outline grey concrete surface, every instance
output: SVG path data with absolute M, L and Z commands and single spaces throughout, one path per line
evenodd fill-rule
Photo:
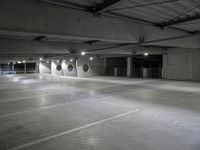
M 158 80 L 105 77 L 83 78 L 43 76 L 35 75 L 11 75 L 7 76 L 0 76 L 0 149 L 3 150 L 9 149 L 14 150 L 20 149 L 33 150 L 200 150 L 200 83 L 194 82 L 172 81 Z

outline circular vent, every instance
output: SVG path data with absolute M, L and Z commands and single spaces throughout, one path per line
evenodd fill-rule
M 73 65 L 69 64 L 67 68 L 69 72 L 73 71 Z
M 56 68 L 57 71 L 61 71 L 62 68 L 61 65 L 57 65 Z
M 89 70 L 89 65 L 88 64 L 84 64 L 83 66 L 83 70 L 84 72 L 88 72 Z

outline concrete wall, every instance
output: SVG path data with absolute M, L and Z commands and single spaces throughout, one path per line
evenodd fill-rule
M 165 79 L 187 80 L 198 81 L 200 81 L 200 50 L 198 49 L 181 49 L 175 48 L 177 49 L 170 49 L 168 53 L 169 54 L 164 55 L 163 60 L 163 72 L 162 77 Z
M 46 63 L 40 62 L 39 65 L 39 72 L 42 74 L 51 74 L 51 63 Z
M 59 62 L 56 60 L 51 61 L 51 64 L 44 63 L 40 63 L 39 66 L 39 72 L 42 74 L 50 74 L 58 76 L 70 76 L 77 77 L 75 76 L 81 77 L 98 76 L 104 75 L 104 59 L 95 58 L 92 60 L 88 59 L 90 58 L 86 56 L 84 57 L 80 57 L 80 58 L 75 60 L 74 58 L 72 62 L 71 63 L 70 59 L 65 59 L 65 61 L 63 61 L 59 60 Z M 89 70 L 86 72 L 83 71 L 83 65 L 86 64 L 89 66 Z M 59 72 L 56 68 L 57 65 L 61 65 L 62 68 Z M 73 66 L 73 70 L 71 71 L 68 70 L 68 66 L 71 65 Z
M 77 59 L 76 63 L 77 71 L 77 75 L 78 77 L 82 77 L 97 76 L 104 75 L 104 59 L 94 58 L 91 62 L 88 57 L 82 57 L 78 59 Z M 84 72 L 83 70 L 83 66 L 84 64 L 88 64 L 89 66 L 89 70 L 88 72 Z
M 75 61 L 74 59 L 71 63 L 69 60 L 62 61 L 58 60 L 60 61 L 58 63 L 57 60 L 52 60 L 54 61 L 50 61 L 52 62 L 48 64 L 49 63 L 40 63 L 39 66 L 39 72 L 42 74 L 49 74 L 61 76 L 77 76 L 76 65 Z M 73 66 L 73 70 L 72 71 L 68 71 L 68 65 L 70 65 L 70 64 Z M 62 68 L 59 72 L 56 68 L 57 65 L 61 65 Z

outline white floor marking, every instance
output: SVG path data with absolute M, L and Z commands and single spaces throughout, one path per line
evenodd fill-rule
M 15 115 L 19 115 L 25 113 L 33 112 L 38 110 L 42 110 L 49 109 L 62 106 L 72 104 L 74 104 L 74 101 L 73 103 L 71 102 L 64 102 L 66 103 L 57 104 L 48 106 L 38 107 L 40 108 L 35 108 L 27 110 L 16 112 L 4 114 L 0 114 L 0 118 L 6 117 L 10 117 Z M 115 106 L 120 106 L 116 104 L 111 102 L 103 101 L 102 100 L 103 103 L 108 104 Z M 79 102 L 82 100 L 77 100 L 79 101 L 75 101 L 75 102 Z
M 21 114 L 35 111 L 39 110 L 50 109 L 56 107 L 60 107 L 60 106 L 69 104 L 71 103 L 64 103 L 60 104 L 48 106 L 37 108 L 28 110 L 17 112 L 5 114 L 0 115 L 0 119 L 2 117 L 8 117 Z
M 48 141 L 52 139 L 54 139 L 62 136 L 65 135 L 84 129 L 98 125 L 109 121 L 112 120 L 128 115 L 139 111 L 139 109 L 134 109 L 134 110 L 119 114 L 120 115 L 116 115 L 102 120 L 88 124 L 85 125 L 80 127 L 65 131 L 66 132 L 63 132 L 53 135 L 43 138 L 30 142 L 29 142 L 25 144 L 21 145 L 8 149 L 9 150 L 17 150 L 32 146 L 33 145 L 38 144 L 43 142 Z
M 32 87 L 28 87 L 28 88 L 32 88 L 32 89 L 23 89 L 22 87 L 20 90 L 18 86 L 17 88 L 19 89 L 15 90 L 16 89 L 12 90 L 11 90 L 1 93 L 0 94 L 16 94 L 26 92 L 39 92 L 47 90 L 53 90 L 56 88 L 54 87 L 47 87 L 37 90 L 34 89 Z
M 115 106 L 120 106 L 116 104 L 115 103 L 106 101 L 102 101 L 102 103 L 103 103 Z
M 0 114 L 0 118 L 6 117 L 10 117 L 15 115 L 19 115 L 24 113 L 33 112 L 38 110 L 42 110 L 49 109 L 62 106 L 72 104 L 69 102 L 64 102 L 66 103 L 52 105 L 48 106 L 38 107 L 40 108 L 35 108 L 28 110 L 27 110 L 16 112 L 4 114 Z M 119 105 L 118 105 L 112 102 L 104 101 L 100 101 L 103 103 L 108 104 L 114 106 L 121 106 Z M 79 102 L 82 100 L 79 100 L 75 102 Z M 103 98 L 105 97 L 100 97 L 100 99 Z M 65 94 L 67 94 L 66 92 Z M 56 95 L 55 93 L 54 95 Z
M 28 96 L 20 98 L 10 99 L 0 101 L 0 103 L 4 103 L 8 102 L 17 101 L 28 99 L 40 97 L 45 96 L 50 96 L 64 94 L 68 94 L 69 92 L 66 93 L 65 91 L 61 92 L 57 92 L 46 94 L 37 95 L 33 96 Z

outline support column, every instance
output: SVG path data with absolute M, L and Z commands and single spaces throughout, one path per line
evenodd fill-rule
M 133 59 L 130 55 L 130 57 L 127 57 L 127 77 L 132 77 L 133 75 Z
M 14 66 L 16 64 L 12 63 L 12 71 L 15 71 Z
M 78 63 L 78 58 L 75 58 L 75 62 L 76 72 L 76 77 L 78 77 L 79 73 L 78 68 L 79 70 Z
M 163 61 L 162 74 L 162 79 L 167 79 L 168 78 L 167 73 L 168 75 L 167 71 L 168 73 L 168 54 L 164 55 L 163 56 Z
M 104 77 L 106 74 L 107 62 L 107 58 L 104 58 Z
M 24 74 L 26 74 L 27 73 L 26 68 L 26 61 L 24 64 Z
M 1 64 L 0 65 L 0 75 L 2 75 Z
M 152 78 L 152 64 L 149 64 L 149 78 Z
M 12 74 L 16 74 L 15 72 L 14 65 L 16 64 L 12 63 Z
M 35 66 L 35 73 L 40 73 L 39 68 L 39 63 L 37 62 Z

